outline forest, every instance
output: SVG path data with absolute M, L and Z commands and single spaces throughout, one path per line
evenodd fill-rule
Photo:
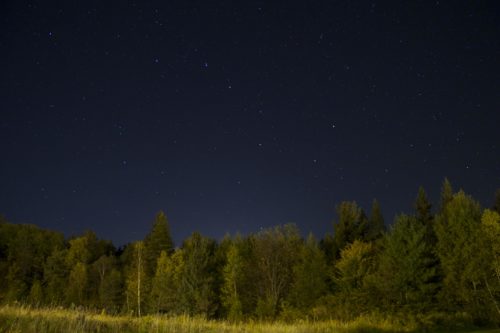
M 295 225 L 291 224 L 265 229 L 252 234 L 228 236 L 218 241 L 194 232 L 178 246 L 173 245 L 168 219 L 161 210 L 153 220 L 150 231 L 144 239 L 117 248 L 109 241 L 99 239 L 93 231 L 67 239 L 59 232 L 44 230 L 33 225 L 8 223 L 3 217 L 0 222 L 0 302 L 6 305 L 27 304 L 34 308 L 53 306 L 72 309 L 91 309 L 110 314 L 123 314 L 139 317 L 151 314 L 182 315 L 239 322 L 248 320 L 293 322 L 301 320 L 315 321 L 332 320 L 352 321 L 367 314 L 416 318 L 423 322 L 435 323 L 459 314 L 461 319 L 477 325 L 500 326 L 500 188 L 496 193 L 492 205 L 485 209 L 473 198 L 462 191 L 455 192 L 446 178 L 442 184 L 439 202 L 433 206 L 423 188 L 418 189 L 412 211 L 395 217 L 391 222 L 384 221 L 379 204 L 375 199 L 368 215 L 356 202 L 341 202 L 337 205 L 332 232 L 317 240 L 313 235 L 303 236 Z

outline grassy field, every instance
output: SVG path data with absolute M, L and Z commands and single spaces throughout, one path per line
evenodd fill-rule
M 146 316 L 141 318 L 122 316 L 112 316 L 103 314 L 56 308 L 50 309 L 39 309 L 16 306 L 1 306 L 0 311 L 0 332 L 40 333 L 45 332 L 57 333 L 64 332 L 142 332 L 168 332 L 183 333 L 212 332 L 231 333 L 235 332 L 262 333 L 343 333 L 382 332 L 386 333 L 395 332 L 418 332 L 419 330 L 415 327 L 379 320 L 375 321 L 368 318 L 362 318 L 353 322 L 345 323 L 335 321 L 313 322 L 299 322 L 292 324 L 277 323 L 249 322 L 234 324 L 223 321 L 211 321 L 200 318 L 195 318 L 184 316 L 169 317 L 165 316 Z M 499 329 L 476 331 L 483 333 L 500 333 Z

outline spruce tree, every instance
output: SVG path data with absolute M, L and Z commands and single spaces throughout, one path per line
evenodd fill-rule
M 153 277 L 158 258 L 163 250 L 169 255 L 172 253 L 174 248 L 167 218 L 163 211 L 160 211 L 156 216 L 151 230 L 144 240 L 144 265 L 146 273 L 149 277 Z
M 500 188 L 496 190 L 495 194 L 494 203 L 492 209 L 498 213 L 500 214 Z
M 453 194 L 454 194 L 452 186 L 448 178 L 445 178 L 442 185 L 441 189 L 440 198 L 440 203 L 439 212 L 442 213 L 445 211 L 446 206 L 453 198 Z
M 426 228 L 415 216 L 399 215 L 396 219 L 390 233 L 384 237 L 383 248 L 379 261 L 379 266 L 376 276 L 376 287 L 380 290 L 379 299 L 383 299 L 388 307 L 392 310 L 398 310 L 418 311 L 429 310 L 432 302 L 432 298 L 437 289 L 436 277 L 437 272 L 432 254 L 433 249 L 426 239 Z
M 375 198 L 372 203 L 371 214 L 369 219 L 369 223 L 367 227 L 366 236 L 363 238 L 367 241 L 372 241 L 377 239 L 382 236 L 385 229 L 385 225 L 383 216 L 378 202 Z
M 435 245 L 436 240 L 433 223 L 434 219 L 431 209 L 433 208 L 427 197 L 427 195 L 423 187 L 419 187 L 417 196 L 414 204 L 414 208 L 416 213 L 416 221 L 424 227 L 426 231 L 426 240 L 429 245 Z

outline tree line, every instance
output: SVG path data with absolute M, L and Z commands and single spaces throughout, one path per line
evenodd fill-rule
M 195 232 L 178 247 L 174 247 L 167 218 L 162 211 L 157 214 L 150 231 L 145 238 L 117 249 L 110 241 L 99 239 L 92 231 L 66 240 L 61 233 L 41 229 L 33 225 L 12 224 L 0 219 L 0 301 L 4 303 L 22 302 L 37 306 L 53 305 L 102 309 L 108 312 L 141 315 L 157 313 L 199 315 L 209 318 L 222 318 L 234 321 L 250 318 L 267 320 L 330 319 L 350 320 L 367 313 L 398 314 L 427 313 L 463 313 L 478 323 L 500 323 L 500 189 L 496 193 L 494 204 L 490 209 L 483 209 L 478 202 L 462 191 L 454 192 L 449 181 L 444 180 L 437 208 L 433 208 L 423 188 L 418 189 L 413 212 L 396 216 L 393 223 L 387 228 L 378 202 L 374 199 L 369 216 L 356 202 L 342 202 L 336 206 L 337 216 L 333 225 L 333 232 L 318 240 L 311 235 L 303 238 L 296 226 L 290 224 L 267 229 L 244 236 L 225 237 L 219 242 Z

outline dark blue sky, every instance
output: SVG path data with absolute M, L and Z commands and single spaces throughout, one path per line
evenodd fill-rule
M 500 33 L 499 2 L 461 1 L 260 1 L 155 1 L 6 1 L 1 4 L 0 55 L 0 151 L 2 155 L 0 178 L 0 211 L 12 222 L 32 223 L 72 235 L 91 228 L 102 238 L 111 239 L 118 245 L 144 237 L 156 212 L 163 208 L 169 218 L 176 243 L 195 230 L 219 238 L 227 232 L 252 232 L 266 226 L 295 222 L 305 234 L 311 230 L 319 237 L 332 230 L 335 204 L 342 200 L 355 200 L 369 211 L 372 198 L 378 198 L 388 223 L 397 212 L 410 211 L 419 185 L 423 185 L 435 201 L 444 176 L 489 207 L 500 182 Z

